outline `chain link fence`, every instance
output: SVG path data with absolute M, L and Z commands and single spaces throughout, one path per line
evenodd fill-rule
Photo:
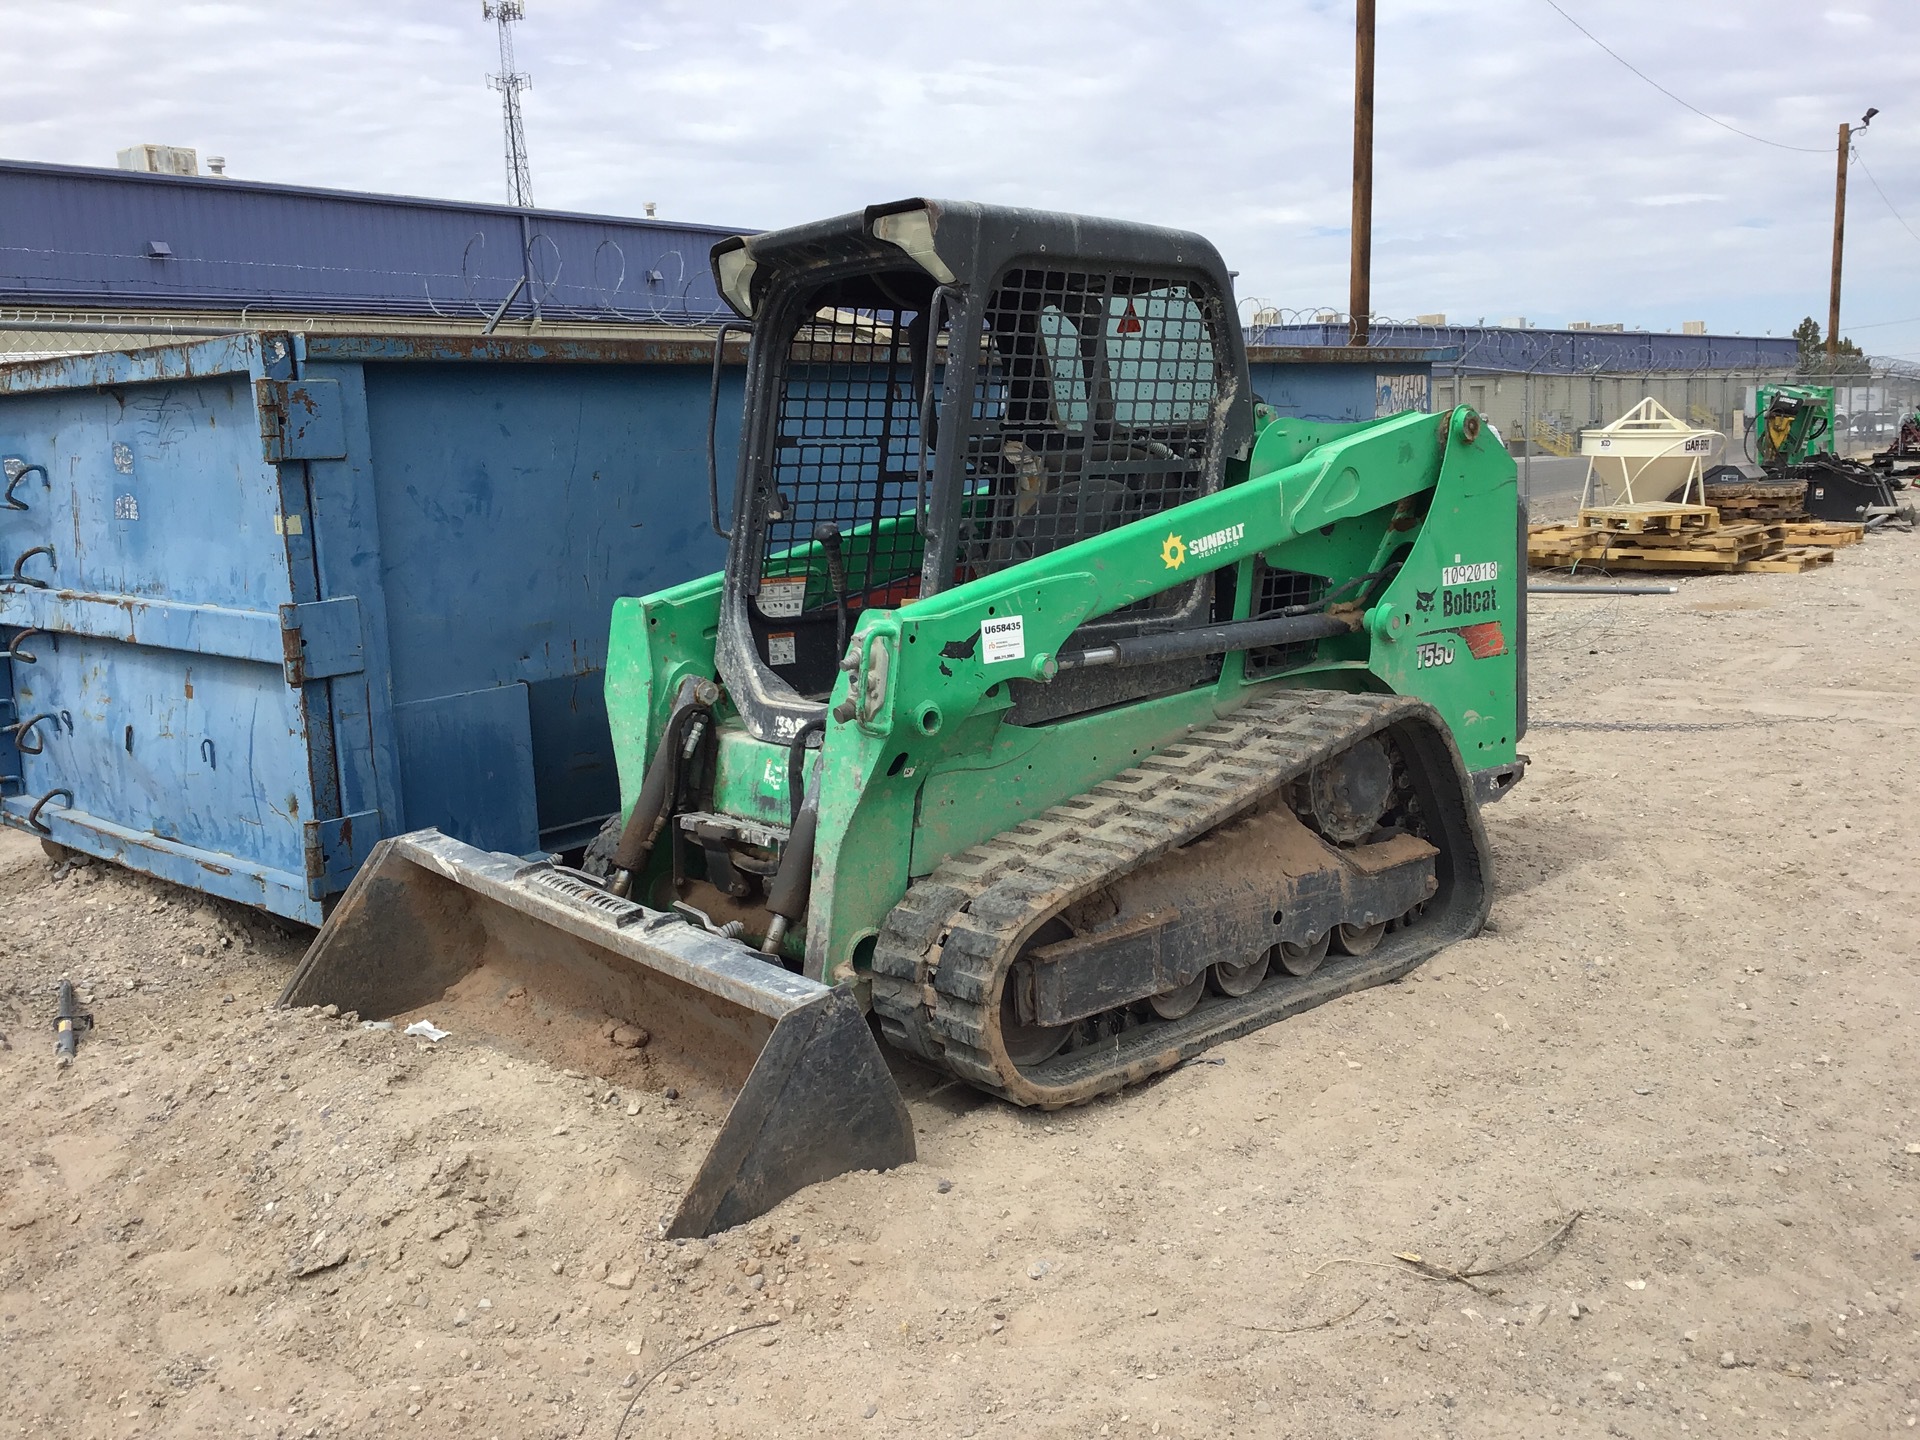
M 1779 337 L 1740 337 L 1632 332 L 1609 327 L 1550 331 L 1510 326 L 1451 326 L 1435 317 L 1405 321 L 1376 316 L 1369 325 L 1372 344 L 1433 352 L 1432 403 L 1435 410 L 1467 404 L 1488 417 L 1521 464 L 1521 484 L 1537 519 L 1569 518 L 1576 508 L 1587 467 L 1580 455 L 1581 433 L 1610 423 L 1650 396 L 1679 419 L 1726 436 L 1725 452 L 1715 460 L 1759 472 L 1753 453 L 1752 420 L 1758 388 L 1785 383 L 1835 385 L 1835 446 L 1840 454 L 1863 457 L 1894 443 L 1901 419 L 1920 409 L 1920 366 L 1894 358 L 1868 357 L 1863 372 L 1832 377 L 1801 372 L 1795 341 Z M 1250 338 L 1269 343 L 1344 345 L 1349 337 L 1349 317 L 1334 308 L 1281 309 L 1255 298 L 1241 301 L 1241 316 Z

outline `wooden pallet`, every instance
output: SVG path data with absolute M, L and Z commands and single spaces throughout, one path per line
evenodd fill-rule
M 1861 524 L 1813 521 L 1799 521 L 1781 525 L 1784 541 L 1788 546 L 1821 546 L 1831 548 L 1842 548 L 1861 543 L 1865 533 L 1865 526 Z
M 1583 548 L 1542 543 L 1536 538 L 1529 541 L 1529 562 L 1534 567 L 1559 569 L 1588 567 L 1606 570 L 1664 571 L 1698 573 L 1735 573 L 1744 565 L 1763 560 L 1768 554 L 1762 547 L 1744 550 L 1677 547 L 1645 548 L 1615 545 Z
M 1769 548 L 1777 548 L 1785 542 L 1785 526 L 1747 522 L 1721 526 L 1703 531 L 1690 531 L 1673 534 L 1644 533 L 1616 540 L 1608 537 L 1608 548 L 1615 551 L 1623 547 L 1653 550 L 1676 548 L 1764 552 Z
M 1744 562 L 1738 567 L 1739 573 L 1800 573 L 1824 564 L 1832 564 L 1835 551 L 1830 548 L 1811 546 L 1784 550 L 1760 559 Z
M 1530 566 L 1556 569 L 1589 567 L 1610 571 L 1702 573 L 1800 573 L 1831 561 L 1835 546 L 1858 542 L 1858 533 L 1850 539 L 1835 534 L 1823 541 L 1806 538 L 1806 531 L 1861 532 L 1861 525 L 1763 524 L 1751 522 L 1674 534 L 1651 532 L 1617 534 L 1583 525 L 1534 525 L 1528 531 L 1528 558 Z
M 1605 549 L 1605 533 L 1572 525 L 1536 524 L 1530 527 L 1527 542 L 1529 564 L 1546 568 L 1563 568 L 1595 558 Z
M 1714 507 L 1705 505 L 1687 505 L 1665 502 L 1643 502 L 1632 504 L 1583 508 L 1579 513 L 1579 525 L 1584 528 L 1619 534 L 1677 533 L 1710 530 L 1717 527 L 1720 521 L 1719 513 Z
M 1737 573 L 1766 559 L 1766 551 L 1759 550 L 1746 552 L 1722 550 L 1675 548 L 1648 550 L 1609 547 L 1604 553 L 1589 559 L 1587 563 L 1606 570 L 1665 571 L 1692 573 Z

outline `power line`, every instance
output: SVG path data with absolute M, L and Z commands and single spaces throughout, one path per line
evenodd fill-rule
M 1894 217 L 1916 241 L 1920 241 L 1920 236 L 1893 205 L 1865 162 L 1857 147 L 1850 146 L 1852 158 L 1868 176 L 1870 183 Z M 1901 322 L 1884 322 L 1888 323 L 1903 323 Z
M 1647 75 L 1585 28 L 1554 0 L 1544 2 L 1583 35 L 1608 55 L 1643 81 L 1688 110 L 1716 125 L 1737 135 L 1774 148 L 1801 153 L 1827 154 L 1827 147 L 1804 147 L 1786 144 L 1768 139 L 1743 130 L 1702 110 Z

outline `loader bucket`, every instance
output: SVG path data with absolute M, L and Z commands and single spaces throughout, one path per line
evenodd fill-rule
M 529 1052 L 641 1089 L 676 1088 L 691 1108 L 725 1119 L 664 1232 L 671 1237 L 702 1237 L 756 1217 L 805 1186 L 854 1169 L 888 1169 L 915 1158 L 909 1113 L 852 994 L 790 973 L 737 941 L 609 894 L 564 868 L 481 851 L 429 829 L 381 841 L 315 939 L 279 1000 L 284 1007 L 334 1003 L 371 1021 L 422 1013 L 455 1035 Z M 645 1044 L 622 1050 L 607 1037 L 616 1022 L 625 1022 L 624 1042 L 646 1031 Z

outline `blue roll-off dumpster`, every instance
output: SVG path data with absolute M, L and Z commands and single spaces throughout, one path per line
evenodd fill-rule
M 719 568 L 723 549 L 709 528 L 703 475 L 711 340 L 551 340 L 243 334 L 150 349 L 61 358 L 0 369 L 0 457 L 10 481 L 0 513 L 1 819 L 57 844 L 313 924 L 380 838 L 430 824 L 484 849 L 526 854 L 581 844 L 620 803 L 600 683 L 612 602 Z M 721 400 L 723 473 L 731 475 L 741 370 L 729 367 Z

